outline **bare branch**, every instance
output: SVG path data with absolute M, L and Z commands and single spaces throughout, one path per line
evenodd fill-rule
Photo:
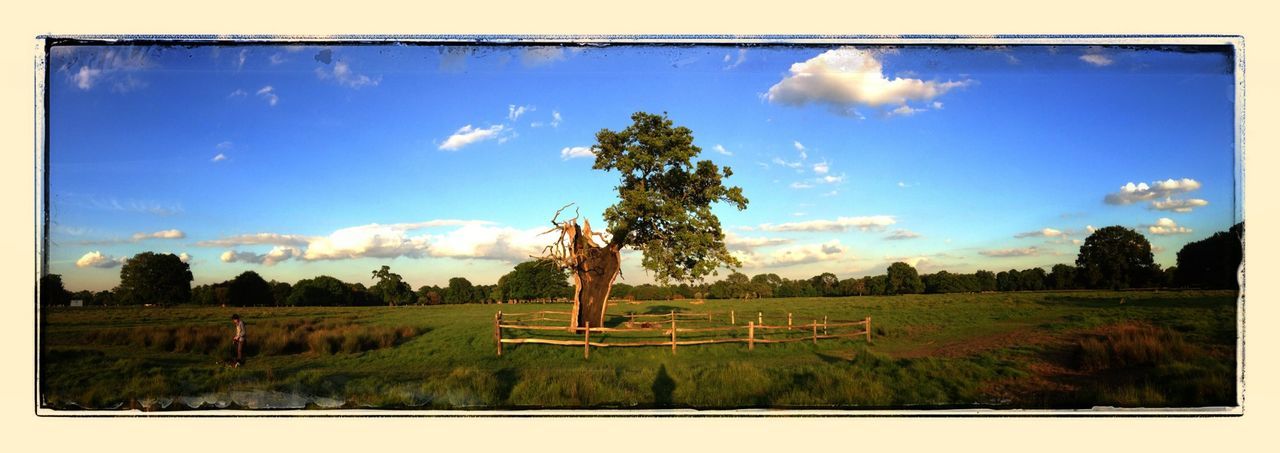
M 552 224 L 555 225 L 559 226 L 561 224 L 557 222 L 557 219 L 561 212 L 568 207 L 573 205 L 576 203 L 570 203 L 565 205 L 561 208 L 557 210 L 551 221 Z

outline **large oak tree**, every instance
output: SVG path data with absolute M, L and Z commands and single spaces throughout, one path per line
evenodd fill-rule
M 735 267 L 741 265 L 727 250 L 721 225 L 711 208 L 713 203 L 724 202 L 742 211 L 748 203 L 740 187 L 726 187 L 722 182 L 733 174 L 729 167 L 720 167 L 708 160 L 692 161 L 701 151 L 688 128 L 674 125 L 666 115 L 637 112 L 631 116 L 632 124 L 621 131 L 603 129 L 596 134 L 594 169 L 620 173 L 620 184 L 616 187 L 619 202 L 604 211 L 608 235 L 592 231 L 589 221 L 579 225 L 576 218 L 558 222 L 559 211 L 552 221 L 561 238 L 548 249 L 547 257 L 570 271 L 574 279 L 573 305 L 571 327 L 602 325 L 611 287 L 620 271 L 620 252 L 624 247 L 643 252 L 642 264 L 659 282 L 700 280 L 722 266 Z M 595 243 L 598 237 L 604 244 Z

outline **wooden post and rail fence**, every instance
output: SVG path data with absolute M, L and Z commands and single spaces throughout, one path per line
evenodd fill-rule
M 676 354 L 678 346 L 735 343 L 747 343 L 749 351 L 754 350 L 756 343 L 766 344 L 796 342 L 810 340 L 816 345 L 820 339 L 863 338 L 869 344 L 871 340 L 871 316 L 859 321 L 829 321 L 825 315 L 821 322 L 814 318 L 809 325 L 793 325 L 791 313 L 787 314 L 787 325 L 764 325 L 762 312 L 758 312 L 757 322 L 748 322 L 745 326 L 737 325 L 734 311 L 730 312 L 730 325 L 711 327 L 679 327 L 677 321 L 682 320 L 713 320 L 712 313 L 680 313 L 673 311 L 666 314 L 627 314 L 623 327 L 584 326 L 577 329 L 565 326 L 525 324 L 531 322 L 568 322 L 568 317 L 551 317 L 547 315 L 570 316 L 570 311 L 542 311 L 514 314 L 508 314 L 498 311 L 494 316 L 494 332 L 498 356 L 503 355 L 503 344 L 540 344 L 570 346 L 583 346 L 584 358 L 589 358 L 591 347 L 622 347 L 670 346 L 672 354 Z M 599 334 L 618 333 L 661 332 L 664 336 L 669 333 L 669 340 L 657 341 L 604 341 L 600 338 L 593 342 L 591 336 L 593 332 Z M 504 331 L 542 331 L 581 334 L 581 340 L 530 337 L 512 338 L 504 337 Z M 769 330 L 780 330 L 791 331 L 795 329 L 808 329 L 810 335 L 778 338 L 761 338 L 757 336 Z M 680 341 L 678 333 L 719 333 L 746 332 L 746 338 L 735 336 L 727 337 L 695 338 Z M 832 333 L 831 329 L 861 327 L 856 332 Z M 655 318 L 652 322 L 641 320 Z

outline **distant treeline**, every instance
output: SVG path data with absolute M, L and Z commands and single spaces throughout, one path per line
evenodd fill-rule
M 1136 231 L 1116 226 L 1096 230 L 1083 244 L 1075 264 L 1056 264 L 1047 272 L 1042 268 L 994 272 L 981 270 L 969 275 L 944 271 L 923 275 L 905 262 L 892 263 L 882 275 L 842 279 L 829 272 L 806 279 L 786 279 L 770 272 L 753 276 L 735 272 L 716 282 L 699 284 L 659 285 L 615 283 L 611 298 L 638 300 L 787 298 L 792 297 L 841 297 L 845 296 L 1089 289 L 1170 288 L 1237 289 L 1236 272 L 1243 255 L 1243 222 L 1201 241 L 1188 243 L 1177 253 L 1177 266 L 1165 269 L 1154 263 L 1147 240 Z M 162 305 L 191 304 L 211 306 L 360 306 L 566 301 L 573 296 L 568 273 L 545 261 L 522 262 L 492 285 L 476 285 L 461 277 L 450 278 L 446 286 L 421 286 L 415 291 L 386 265 L 372 272 L 372 285 L 347 282 L 325 275 L 290 283 L 264 280 L 258 273 L 249 270 L 228 281 L 191 287 L 191 269 L 174 255 L 144 252 L 128 260 L 121 269 L 121 285 L 109 291 L 67 293 L 58 274 L 48 274 L 40 279 L 42 304 L 65 305 L 71 300 L 80 300 L 85 305 Z

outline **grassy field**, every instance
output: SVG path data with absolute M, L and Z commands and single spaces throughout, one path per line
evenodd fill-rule
M 873 344 L 847 339 L 764 345 L 733 344 L 680 347 L 675 355 L 666 347 L 593 349 L 587 361 L 580 346 L 507 345 L 503 357 L 495 356 L 493 314 L 568 309 L 568 305 L 475 305 L 359 308 L 101 308 L 58 309 L 45 311 L 40 384 L 46 406 L 56 408 L 179 410 L 202 407 L 492 409 L 555 408 L 953 408 L 957 407 L 1070 408 L 1101 406 L 1185 407 L 1236 405 L 1236 313 L 1234 292 L 1183 292 L 1060 292 L 724 301 L 665 301 L 611 304 L 609 313 L 736 312 L 740 325 L 762 311 L 768 324 L 784 323 L 788 311 L 799 325 L 814 319 L 857 320 L 872 316 Z M 230 313 L 243 315 L 250 331 L 246 366 L 232 369 L 219 363 L 230 356 Z

